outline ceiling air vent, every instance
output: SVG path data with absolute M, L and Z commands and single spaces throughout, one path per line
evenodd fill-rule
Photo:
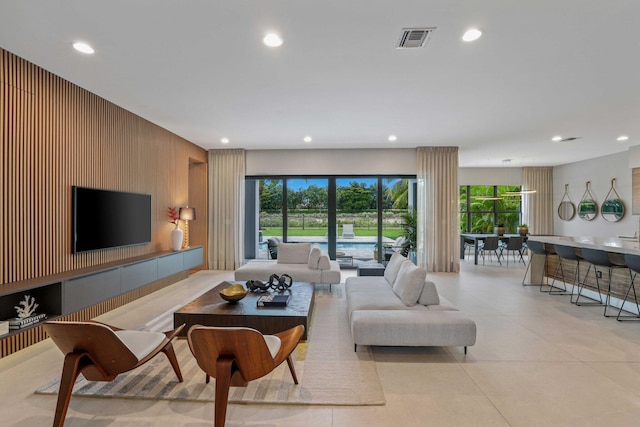
M 581 138 L 582 137 L 568 137 L 560 140 L 557 142 L 571 142 Z
M 418 48 L 424 46 L 435 29 L 436 28 L 404 28 L 397 45 L 396 48 L 400 49 L 411 48 Z

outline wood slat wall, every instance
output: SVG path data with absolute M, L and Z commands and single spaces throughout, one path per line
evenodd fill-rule
M 207 202 L 207 178 L 200 173 L 190 174 L 190 165 L 208 163 L 206 150 L 103 99 L 7 51 L 0 49 L 0 200 L 0 285 L 13 282 L 171 249 L 170 233 L 173 226 L 168 222 L 167 207 L 196 206 L 198 220 L 190 223 L 193 231 L 197 230 L 197 239 L 192 235 L 192 245 L 201 243 L 206 249 L 206 234 Z M 71 251 L 72 185 L 151 194 L 152 198 L 152 243 L 147 245 L 96 251 L 74 255 Z

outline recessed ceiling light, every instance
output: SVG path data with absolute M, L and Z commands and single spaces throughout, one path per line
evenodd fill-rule
M 389 141 L 393 142 L 397 141 L 397 136 L 395 135 L 390 135 L 388 138 Z
M 557 142 L 562 140 L 563 139 L 562 136 L 555 136 L 552 138 L 552 142 L 553 141 Z
M 624 135 L 617 137 L 617 141 L 625 141 L 629 139 L 629 137 L 625 135 Z
M 74 44 L 73 42 L 73 47 L 78 51 L 87 54 L 92 54 L 95 52 L 93 48 L 89 45 L 83 42 L 75 42 Z
M 312 139 L 310 136 L 306 136 L 303 138 L 304 142 L 309 143 L 313 140 Z
M 467 42 L 474 41 L 481 37 L 482 33 L 482 31 L 478 29 L 474 28 L 473 28 L 466 31 L 463 36 L 462 39 Z
M 226 144 L 227 144 L 231 141 L 227 138 L 222 138 L 221 141 L 221 143 Z
M 278 47 L 282 45 L 283 43 L 283 39 L 278 35 L 274 33 L 271 33 L 266 35 L 263 39 L 263 43 L 268 46 L 271 47 Z

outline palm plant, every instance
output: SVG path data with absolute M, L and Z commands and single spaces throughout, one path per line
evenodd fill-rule
M 417 214 L 416 209 L 409 209 L 402 214 L 402 225 L 403 233 L 406 239 L 406 242 L 402 251 L 403 256 L 407 256 L 410 252 L 414 252 L 416 250 L 417 234 Z

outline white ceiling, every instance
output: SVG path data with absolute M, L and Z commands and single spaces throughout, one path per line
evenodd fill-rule
M 415 147 L 437 145 L 460 146 L 460 166 L 502 166 L 504 158 L 512 159 L 511 166 L 558 165 L 627 150 L 640 141 L 640 42 L 636 33 L 640 19 L 640 1 L 634 0 L 229 0 L 0 0 L 0 46 L 205 148 L 286 149 Z M 404 27 L 437 27 L 427 46 L 419 49 L 394 49 Z M 260 40 L 271 30 L 281 34 L 285 43 L 278 49 L 266 48 Z M 464 31 L 473 26 L 482 28 L 484 35 L 473 44 L 460 41 Z M 90 43 L 97 52 L 91 56 L 79 54 L 70 47 L 76 39 Z M 550 140 L 553 135 L 583 138 L 575 142 L 559 144 Z M 615 141 L 621 133 L 631 136 L 627 142 Z M 398 136 L 396 143 L 386 140 L 391 133 Z M 313 137 L 311 144 L 301 141 L 306 134 Z M 222 136 L 231 139 L 230 145 L 220 144 Z

